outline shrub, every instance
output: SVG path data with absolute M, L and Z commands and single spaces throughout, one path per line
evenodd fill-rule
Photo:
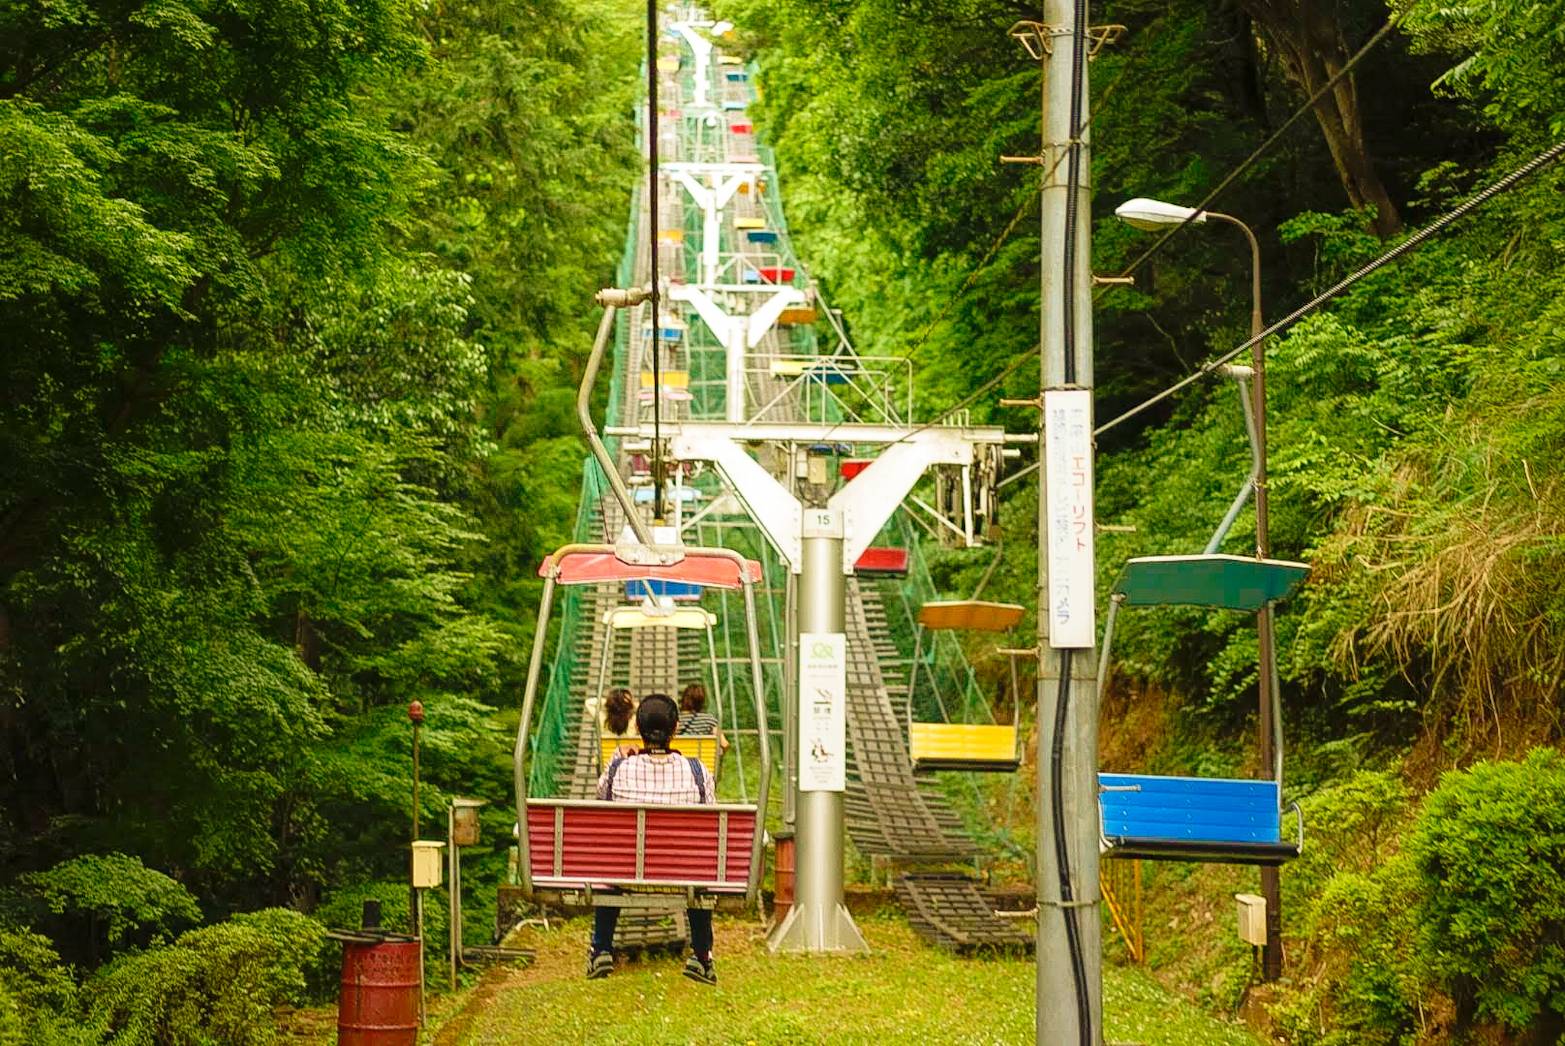
M 271 1011 L 280 1004 L 306 1002 L 307 969 L 315 963 L 324 943 L 324 929 L 314 920 L 292 911 L 272 908 L 183 934 L 173 945 L 123 957 L 106 967 L 89 985 L 88 1025 L 120 1046 L 263 1046 L 276 1038 Z
M 63 966 L 48 939 L 40 934 L 21 931 L 0 931 L 0 1046 L 71 1046 L 96 1042 L 96 1037 L 77 1025 L 75 1011 L 77 1000 L 76 986 L 68 968 Z
M 26 874 L 19 878 L 21 897 L 35 909 L 35 925 L 46 928 L 62 952 L 78 962 L 94 966 L 102 957 L 127 948 L 160 943 L 171 938 L 176 931 L 200 922 L 203 915 L 194 897 L 181 884 L 160 872 L 146 868 L 138 858 L 115 853 L 80 856 L 57 864 L 46 871 Z
M 1447 773 L 1429 799 L 1411 834 L 1407 850 L 1416 879 L 1419 956 L 1428 976 L 1452 994 L 1460 1026 L 1488 1020 L 1548 1042 L 1565 1031 L 1565 757 L 1553 750 L 1538 749 L 1522 762 L 1482 763 L 1465 772 Z

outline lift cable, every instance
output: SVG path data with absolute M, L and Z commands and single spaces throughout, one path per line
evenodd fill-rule
M 653 456 L 652 464 L 654 491 L 653 510 L 654 520 L 660 524 L 664 518 L 664 475 L 661 433 L 661 407 L 662 395 L 660 358 L 662 342 L 661 317 L 661 300 L 659 284 L 659 203 L 658 192 L 659 170 L 658 85 L 657 53 L 658 37 L 658 0 L 647 0 L 647 58 L 649 176 L 648 180 L 650 292 L 648 303 L 651 316 L 652 387 L 653 398 Z
M 1301 319 L 1361 280 L 1389 264 L 1414 251 L 1475 209 L 1565 156 L 1565 140 L 1562 140 L 1347 276 L 1262 331 L 1219 356 L 1212 358 L 1191 374 L 1096 428 L 1093 436 L 1099 435 L 1134 417 L 1199 380 L 1217 371 L 1220 367 L 1259 343 L 1291 327 Z
M 1117 279 L 1130 277 L 1172 239 L 1202 215 L 1208 207 L 1279 141 L 1286 132 L 1336 86 L 1419 5 L 1420 0 L 1415 1 L 1394 13 L 1370 39 L 1332 76 L 1285 120 L 1281 125 L 1212 189 L 1179 224 L 1167 230 L 1121 272 Z

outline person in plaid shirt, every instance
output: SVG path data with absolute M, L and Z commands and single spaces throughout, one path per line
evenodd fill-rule
M 670 751 L 670 743 L 678 724 L 679 709 L 668 695 L 652 694 L 643 698 L 635 714 L 644 749 L 637 751 L 620 750 L 605 769 L 596 787 L 598 800 L 666 804 L 715 804 L 715 784 L 699 761 Z M 711 954 L 713 942 L 712 913 L 709 909 L 687 909 L 692 951 L 683 971 L 685 976 L 704 984 L 716 985 L 716 976 Z M 596 907 L 587 971 L 588 979 L 604 978 L 614 972 L 613 938 L 620 908 L 611 906 Z

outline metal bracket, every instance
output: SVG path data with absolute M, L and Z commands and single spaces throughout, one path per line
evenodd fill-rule
M 597 304 L 604 307 L 624 308 L 641 304 L 652 298 L 652 289 L 647 287 L 623 288 L 604 288 L 595 293 L 594 299 Z
M 1037 61 L 1053 54 L 1053 38 L 1070 35 L 1070 30 L 1031 20 L 1022 20 L 1014 24 L 1008 31 L 1008 35 L 1020 42 L 1031 58 Z M 1122 24 L 1108 24 L 1099 26 L 1090 26 L 1086 31 L 1088 60 L 1094 58 L 1103 47 L 1117 42 L 1127 30 Z
M 1133 275 L 1107 276 L 1092 274 L 1092 281 L 1095 286 L 1133 286 L 1135 281 Z
M 1037 397 L 1021 399 L 1009 398 L 1003 398 L 999 400 L 999 405 L 1003 407 L 1032 407 L 1030 408 L 1041 410 L 1043 406 L 1043 399 L 1041 395 Z

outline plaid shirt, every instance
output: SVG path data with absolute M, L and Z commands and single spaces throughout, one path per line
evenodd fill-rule
M 699 786 L 687 757 L 672 753 L 642 753 L 630 756 L 616 756 L 599 778 L 596 795 L 599 800 L 662 804 L 712 804 L 716 802 L 712 776 L 703 771 Z M 611 773 L 613 794 L 609 795 Z

